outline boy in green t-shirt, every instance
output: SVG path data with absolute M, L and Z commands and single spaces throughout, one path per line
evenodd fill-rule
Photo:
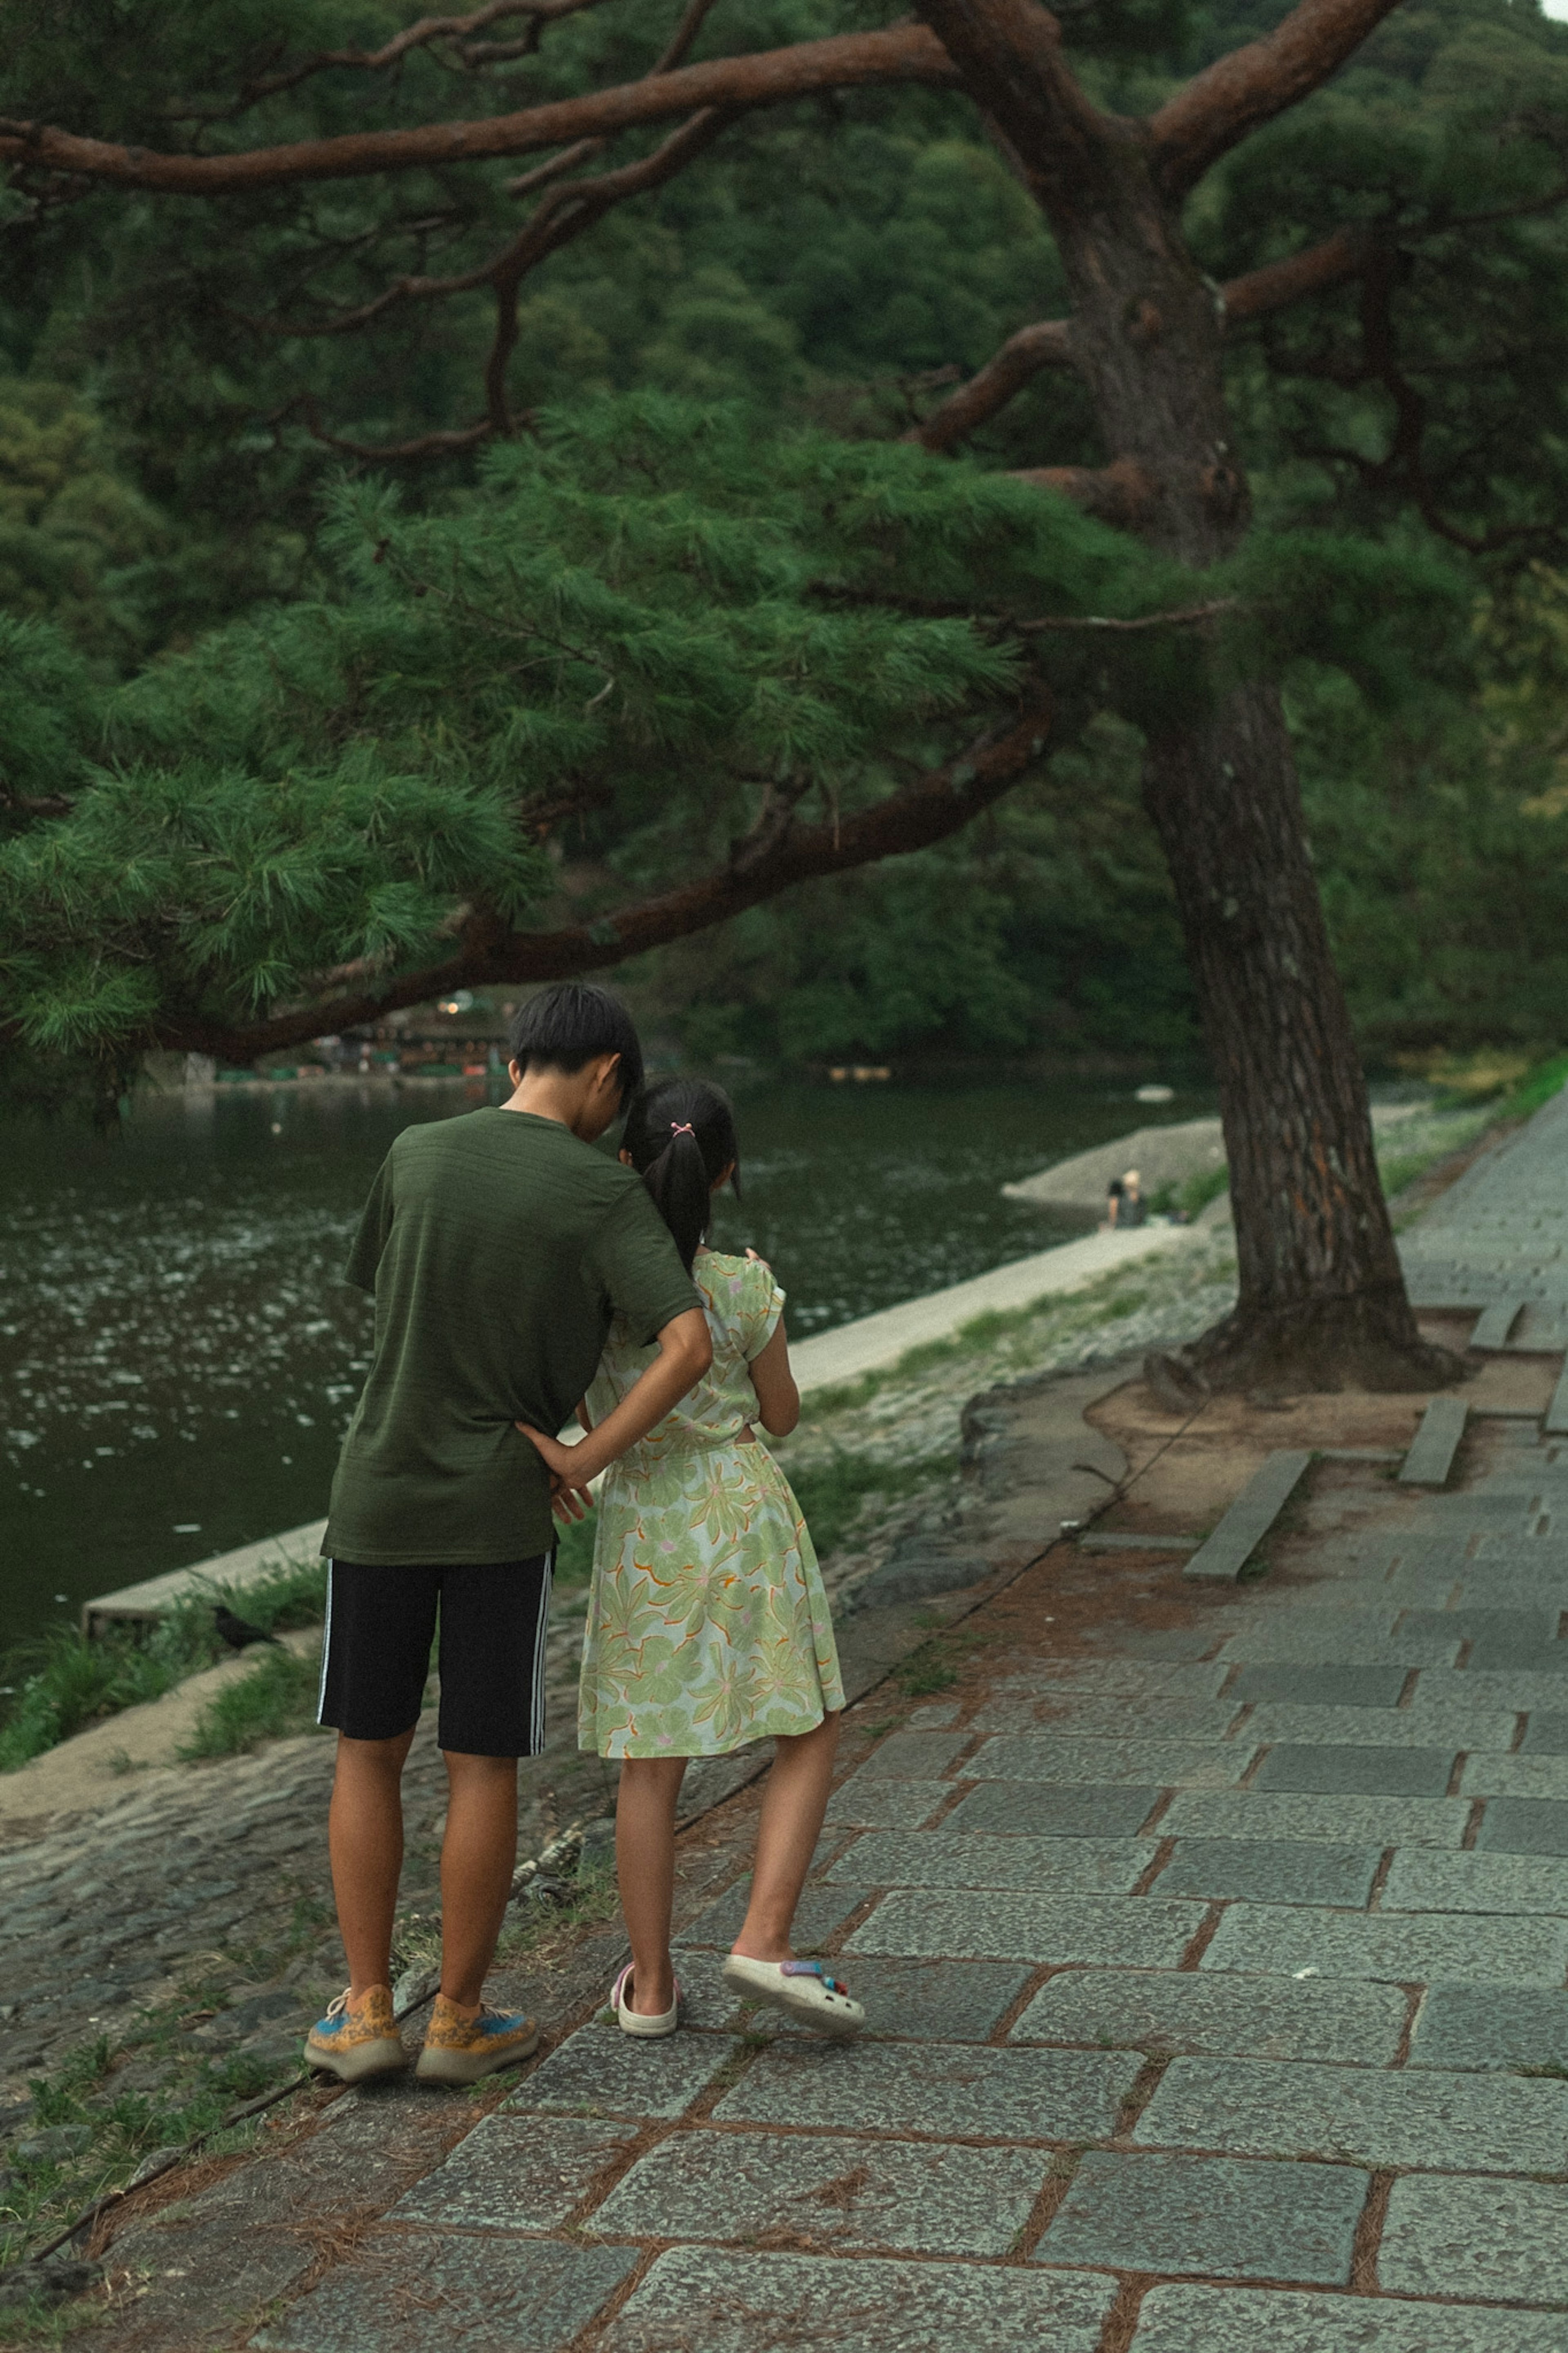
M 391 2008 L 390 1947 L 402 1853 L 401 1774 L 416 1725 L 439 1618 L 439 1733 L 450 1788 L 442 1853 L 442 1983 L 416 2072 L 424 2079 L 468 2084 L 527 2054 L 539 2039 L 531 2019 L 485 2010 L 480 1997 L 508 1898 L 516 1852 L 517 1758 L 542 1746 L 544 1658 L 552 1539 L 551 1477 L 517 1423 L 557 1430 L 591 1382 L 613 1314 L 660 1351 L 634 1389 L 574 1456 L 574 1478 L 584 1482 L 654 1426 L 708 1368 L 712 1350 L 700 1298 L 640 1178 L 592 1146 L 642 1079 L 641 1050 L 629 1016 L 605 989 L 565 983 L 531 999 L 512 1026 L 509 1103 L 400 1133 L 375 1180 L 350 1258 L 347 1279 L 375 1295 L 372 1367 L 342 1447 L 323 1546 L 331 1562 L 319 1720 L 340 1732 L 329 1829 L 333 1882 L 351 1985 L 306 2040 L 308 2062 L 352 2083 L 406 2063 Z

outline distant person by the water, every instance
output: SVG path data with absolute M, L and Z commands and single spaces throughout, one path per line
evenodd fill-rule
M 517 1432 L 520 1419 L 557 1430 L 592 1377 L 614 1315 L 645 1354 L 618 1406 L 573 1457 L 573 1477 L 585 1482 L 655 1426 L 709 1366 L 710 1348 L 701 1302 L 662 1219 L 633 1173 L 592 1148 L 642 1078 L 639 1041 L 626 1011 L 605 990 L 572 983 L 541 992 L 512 1023 L 510 1103 L 401 1132 L 376 1177 L 350 1259 L 347 1279 L 375 1295 L 375 1336 L 370 1373 L 342 1447 L 323 1546 L 331 1560 L 319 1720 L 340 1732 L 329 1828 L 332 1876 L 351 1984 L 307 2038 L 307 2061 L 349 2083 L 405 2065 L 390 1990 L 392 1934 L 403 1844 L 400 1778 L 418 1719 L 439 1618 L 439 1740 L 450 1785 L 442 1852 L 442 1982 L 416 2072 L 426 2080 L 469 2084 L 530 2053 L 539 2038 L 531 2018 L 483 2008 L 482 1996 L 516 1862 L 517 1758 L 541 1750 L 554 1495 L 547 1467 Z
M 828 1608 L 808 1530 L 788 1482 L 755 1430 L 787 1435 L 800 1417 L 783 1319 L 784 1294 L 764 1261 L 708 1249 L 713 1195 L 737 1177 L 739 1155 L 731 1104 L 714 1086 L 673 1080 L 639 1095 L 628 1113 L 621 1158 L 639 1172 L 701 1294 L 712 1344 L 711 1368 L 663 1420 L 612 1465 L 601 1494 L 579 1706 L 579 1746 L 621 1763 L 616 1837 L 620 1890 L 633 1959 L 613 1986 L 611 2002 L 623 2031 L 638 2037 L 668 2036 L 680 2025 L 680 1994 L 669 1952 L 677 1802 L 689 1758 L 726 1755 L 770 1736 L 777 1746 L 763 1801 L 748 1908 L 722 1974 L 750 2001 L 765 2001 L 832 2035 L 858 2031 L 865 2013 L 820 1963 L 794 1957 L 791 1925 L 825 1818 L 844 1695 Z M 594 1434 L 581 1446 L 561 1446 L 540 1426 L 528 1431 L 563 1491 L 582 1487 L 582 1461 L 646 1379 L 647 1347 L 636 1324 L 618 1316 L 578 1419 Z
M 1131 1168 L 1120 1178 L 1112 1178 L 1108 1192 L 1108 1211 L 1106 1222 L 1109 1227 L 1124 1229 L 1139 1227 L 1147 1221 L 1148 1210 L 1141 1190 L 1140 1171 Z

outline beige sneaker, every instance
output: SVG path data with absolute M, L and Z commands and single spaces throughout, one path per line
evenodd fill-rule
M 535 2021 L 521 2013 L 503 2013 L 483 2007 L 471 2018 L 444 1995 L 438 1995 L 415 2072 L 420 2081 L 468 2085 L 531 2054 L 538 2046 L 541 2032 Z
M 325 2017 L 310 2031 L 304 2048 L 304 2056 L 309 2066 L 332 2073 L 344 2083 L 354 2084 L 374 2076 L 403 2071 L 409 2063 L 395 2019 L 390 1990 L 384 1986 L 368 1989 L 358 2004 L 352 2004 L 347 1990 L 331 2003 Z

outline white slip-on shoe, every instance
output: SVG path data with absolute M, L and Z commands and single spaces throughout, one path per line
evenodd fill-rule
M 867 2020 L 863 2008 L 818 1960 L 761 1961 L 731 1953 L 721 1965 L 724 1980 L 754 2000 L 767 2001 L 802 2021 L 835 2037 L 849 2038 L 861 2031 Z
M 629 1995 L 633 1974 L 632 1964 L 627 1964 L 617 1976 L 611 1991 L 610 2003 L 622 2031 L 629 2035 L 647 2039 L 662 2038 L 674 2033 L 679 2028 L 681 1996 L 678 1980 L 675 1985 L 675 1999 L 670 2008 L 663 2014 L 639 2014 L 631 2008 Z

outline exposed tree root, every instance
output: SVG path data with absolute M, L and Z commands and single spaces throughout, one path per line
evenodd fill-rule
M 1146 1360 L 1146 1376 L 1163 1403 L 1190 1411 L 1206 1394 L 1258 1391 L 1285 1395 L 1358 1388 L 1377 1393 L 1412 1392 L 1449 1386 L 1467 1377 L 1463 1356 L 1421 1338 L 1403 1290 L 1314 1298 L 1282 1308 L 1264 1309 L 1242 1303 L 1197 1339 L 1178 1350 Z

